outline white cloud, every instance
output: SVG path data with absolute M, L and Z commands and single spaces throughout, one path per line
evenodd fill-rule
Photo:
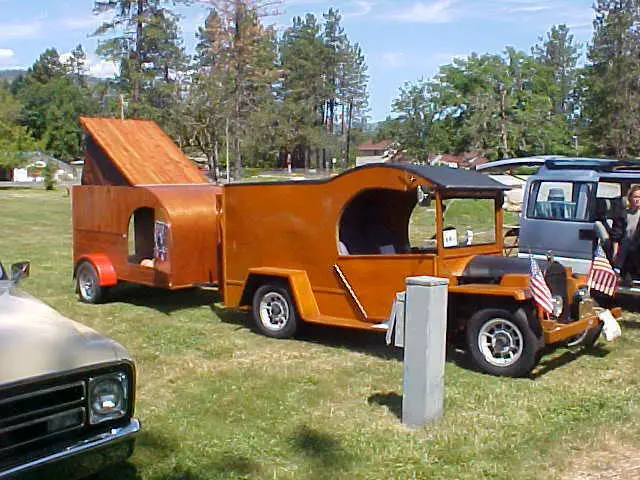
M 0 58 L 9 58 L 14 56 L 14 51 L 10 49 L 0 48 Z
M 465 59 L 469 57 L 469 53 L 463 53 L 443 52 L 439 52 L 432 55 L 433 59 L 440 63 L 444 62 L 448 63 L 452 63 L 456 59 Z
M 420 23 L 445 23 L 453 20 L 452 4 L 452 0 L 437 0 L 431 3 L 427 3 L 420 1 L 415 3 L 408 9 L 386 14 L 384 18 L 405 22 Z
M 114 62 L 103 59 L 93 55 L 87 55 L 85 67 L 85 73 L 91 76 L 99 78 L 113 78 L 118 71 L 118 68 Z M 71 56 L 71 52 L 64 52 L 59 55 L 61 62 L 67 62 Z
M 99 15 L 92 14 L 79 17 L 68 17 L 61 20 L 59 25 L 72 30 L 79 30 L 96 29 L 104 22 L 112 18 L 112 13 L 106 12 Z
M 387 52 L 380 55 L 380 60 L 384 67 L 389 68 L 400 68 L 405 66 L 409 64 L 409 59 L 405 52 Z
M 99 78 L 113 78 L 118 71 L 118 68 L 114 62 L 102 59 L 90 58 L 87 63 L 88 70 L 90 75 Z
M 41 32 L 42 26 L 42 22 L 39 20 L 27 23 L 0 24 L 0 40 L 15 39 L 28 39 L 37 36 Z
M 366 0 L 356 0 L 352 2 L 353 9 L 349 10 L 345 10 L 343 17 L 346 18 L 360 17 L 368 14 L 372 11 L 373 7 L 373 2 Z

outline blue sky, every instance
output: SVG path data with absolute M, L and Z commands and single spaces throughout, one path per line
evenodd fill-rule
M 343 18 L 342 23 L 350 40 L 360 44 L 366 57 L 369 72 L 370 118 L 375 122 L 391 114 L 391 104 L 404 83 L 433 77 L 440 66 L 451 62 L 454 57 L 478 53 L 501 53 L 507 45 L 529 52 L 530 47 L 554 25 L 566 23 L 577 40 L 585 44 L 591 39 L 593 14 L 592 0 L 333 0 L 284 0 L 279 9 L 283 14 L 266 20 L 282 29 L 291 24 L 292 17 L 310 12 L 319 17 L 331 6 L 339 10 Z M 0 0 L 0 68 L 28 68 L 45 48 L 54 47 L 63 55 L 80 43 L 89 56 L 91 74 L 104 77 L 113 75 L 114 67 L 96 57 L 94 52 L 98 39 L 90 35 L 101 22 L 92 12 L 93 0 Z M 182 31 L 188 51 L 192 51 L 195 42 L 194 33 L 206 16 L 206 8 L 197 4 L 180 10 L 182 16 Z

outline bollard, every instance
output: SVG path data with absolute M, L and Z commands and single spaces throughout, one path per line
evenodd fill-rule
M 406 278 L 404 349 L 404 365 L 402 421 L 406 426 L 419 427 L 442 416 L 444 395 L 444 368 L 446 349 L 447 297 L 448 279 L 424 276 Z

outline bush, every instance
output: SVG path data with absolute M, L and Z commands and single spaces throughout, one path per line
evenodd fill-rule
M 56 171 L 56 167 L 53 162 L 48 162 L 44 170 L 44 174 L 43 176 L 45 188 L 47 190 L 54 190 L 55 185 L 56 181 L 54 175 Z

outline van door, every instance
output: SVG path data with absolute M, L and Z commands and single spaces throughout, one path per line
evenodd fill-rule
M 575 273 L 587 273 L 592 256 L 596 236 L 590 211 L 594 202 L 595 184 L 584 182 L 544 181 L 535 181 L 529 186 L 526 196 L 520 225 L 519 256 L 531 255 L 545 257 L 550 253 L 560 262 L 573 268 Z

